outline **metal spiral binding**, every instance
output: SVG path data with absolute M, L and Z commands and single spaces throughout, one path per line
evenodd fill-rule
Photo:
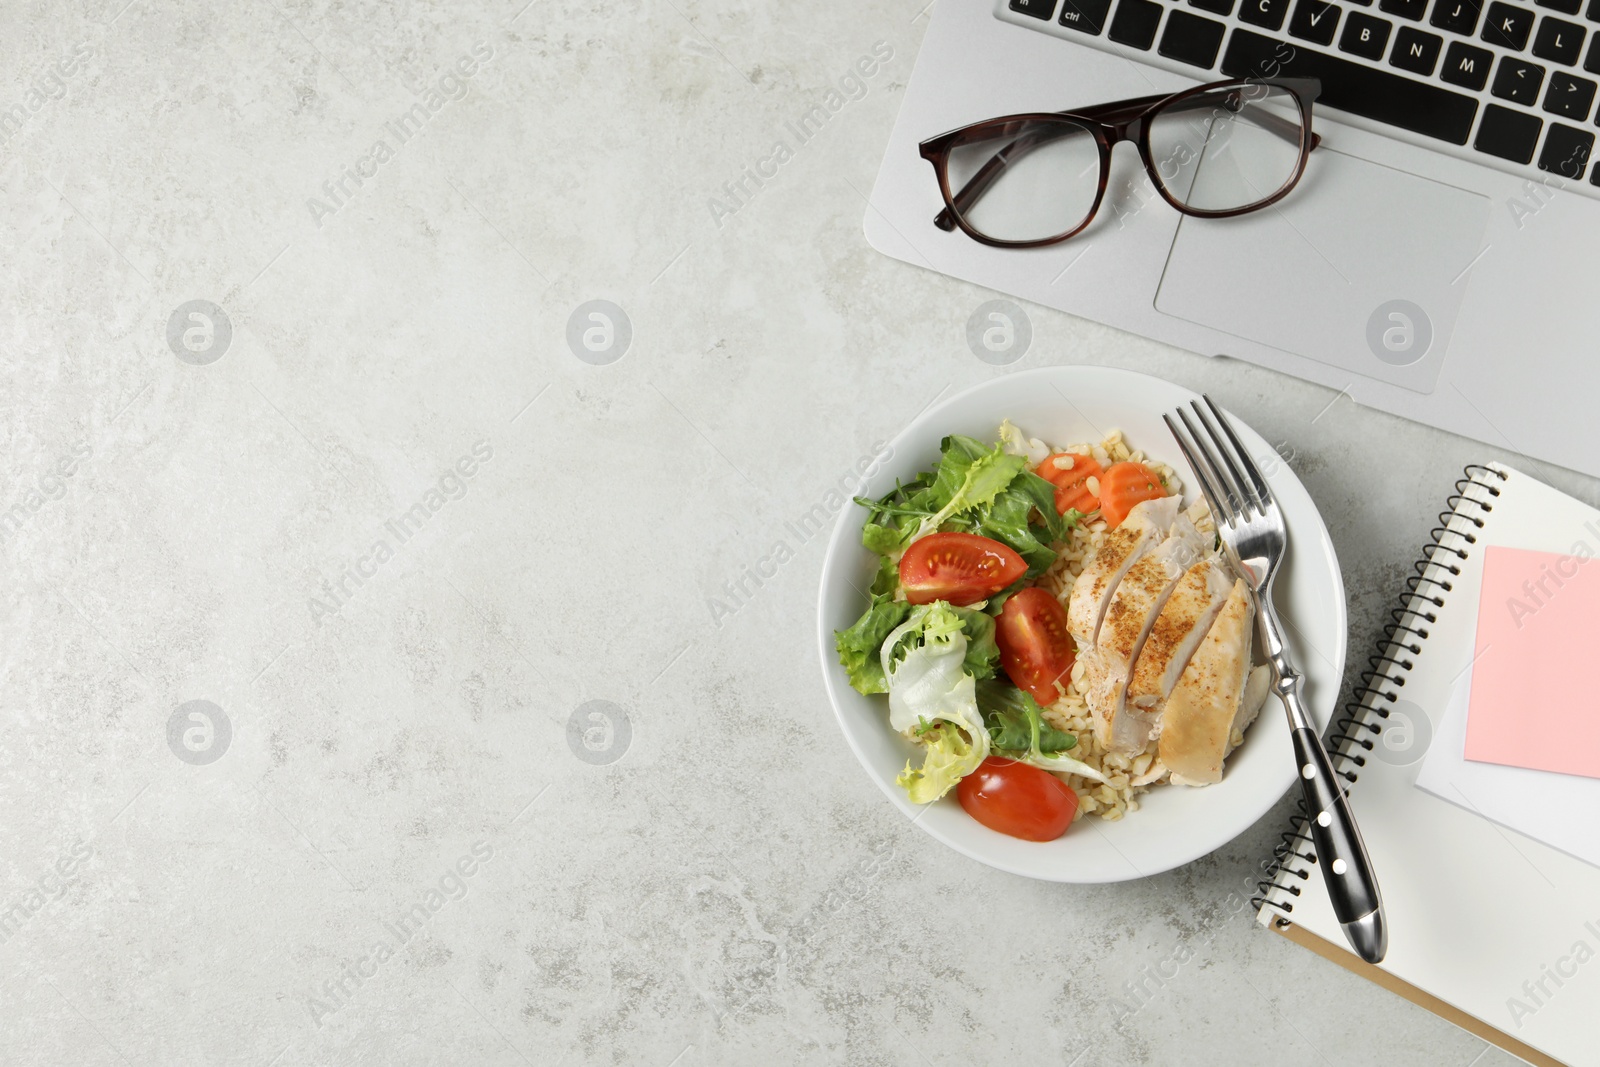
M 1466 467 L 1446 505 L 1413 567 L 1416 573 L 1406 578 L 1406 591 L 1402 593 L 1360 678 L 1326 742 L 1341 777 L 1351 784 L 1358 780 L 1357 770 L 1366 765 L 1362 752 L 1373 751 L 1372 738 L 1382 731 L 1366 712 L 1386 721 L 1390 711 L 1378 701 L 1394 704 L 1418 653 L 1437 617 L 1435 609 L 1441 609 L 1471 545 L 1476 545 L 1475 533 L 1450 528 L 1451 519 L 1463 520 L 1479 531 L 1501 490 L 1491 482 L 1478 480 L 1478 474 L 1504 482 L 1507 474 L 1488 466 L 1473 464 Z M 1306 829 L 1307 811 L 1304 799 L 1298 799 L 1287 830 L 1282 833 L 1250 904 L 1257 909 L 1269 904 L 1283 914 L 1275 917 L 1276 924 L 1287 925 L 1294 902 L 1268 899 L 1273 888 L 1297 898 L 1301 887 L 1286 880 L 1285 875 L 1307 880 L 1316 861 Z M 1488 492 L 1488 502 L 1464 492 L 1470 484 Z M 1445 543 L 1446 533 L 1466 545 Z M 1290 863 L 1294 858 L 1303 861 L 1304 867 Z M 1469 514 L 1467 504 L 1480 510 Z

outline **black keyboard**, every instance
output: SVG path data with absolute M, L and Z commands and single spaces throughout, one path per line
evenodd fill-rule
M 996 15 L 1005 21 L 1105 49 L 1198 77 L 1315 76 L 1324 86 L 1315 106 L 1347 113 L 1402 132 L 1406 139 L 1517 173 L 1525 172 L 1546 182 L 1586 180 L 1590 195 L 1600 195 L 1600 163 L 1590 164 L 1600 120 L 1595 107 L 1600 81 L 1600 0 L 1170 0 L 997 0 Z

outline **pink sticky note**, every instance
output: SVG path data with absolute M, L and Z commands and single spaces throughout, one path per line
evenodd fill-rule
M 1600 659 L 1600 559 L 1490 546 L 1486 550 L 1464 754 L 1470 760 L 1600 778 L 1600 688 L 1596 687 Z

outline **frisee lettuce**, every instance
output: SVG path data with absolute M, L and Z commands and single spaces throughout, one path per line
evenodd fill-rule
M 927 804 L 940 799 L 964 777 L 980 765 L 984 757 L 961 730 L 948 723 L 940 723 L 922 735 L 925 747 L 924 765 L 914 769 L 909 760 L 904 770 L 896 779 L 896 784 L 906 790 L 909 799 L 915 804 Z
M 902 733 L 918 735 L 924 745 L 924 765 L 914 770 L 909 762 L 899 780 L 915 803 L 929 803 L 944 795 L 960 778 L 974 770 L 990 752 L 990 737 L 977 706 L 974 677 L 965 669 L 970 644 L 961 610 L 940 601 L 914 608 L 910 616 L 885 638 L 880 655 L 882 668 L 888 684 L 891 727 Z M 982 613 L 967 612 L 968 618 Z

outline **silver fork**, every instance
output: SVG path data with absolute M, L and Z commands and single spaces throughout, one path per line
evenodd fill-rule
M 1322 870 L 1333 908 L 1351 945 L 1369 964 L 1381 961 L 1387 950 L 1387 934 L 1379 889 L 1359 831 L 1342 788 L 1301 697 L 1302 676 L 1290 659 L 1287 637 L 1272 601 L 1273 582 L 1287 547 L 1287 533 L 1282 514 L 1264 477 L 1219 407 L 1207 397 L 1191 403 L 1200 430 L 1182 407 L 1175 413 L 1184 425 L 1182 431 L 1170 414 L 1163 417 L 1194 472 L 1213 513 L 1226 556 L 1256 596 L 1258 625 L 1274 676 L 1274 690 L 1282 699 L 1288 716 L 1318 865 Z

